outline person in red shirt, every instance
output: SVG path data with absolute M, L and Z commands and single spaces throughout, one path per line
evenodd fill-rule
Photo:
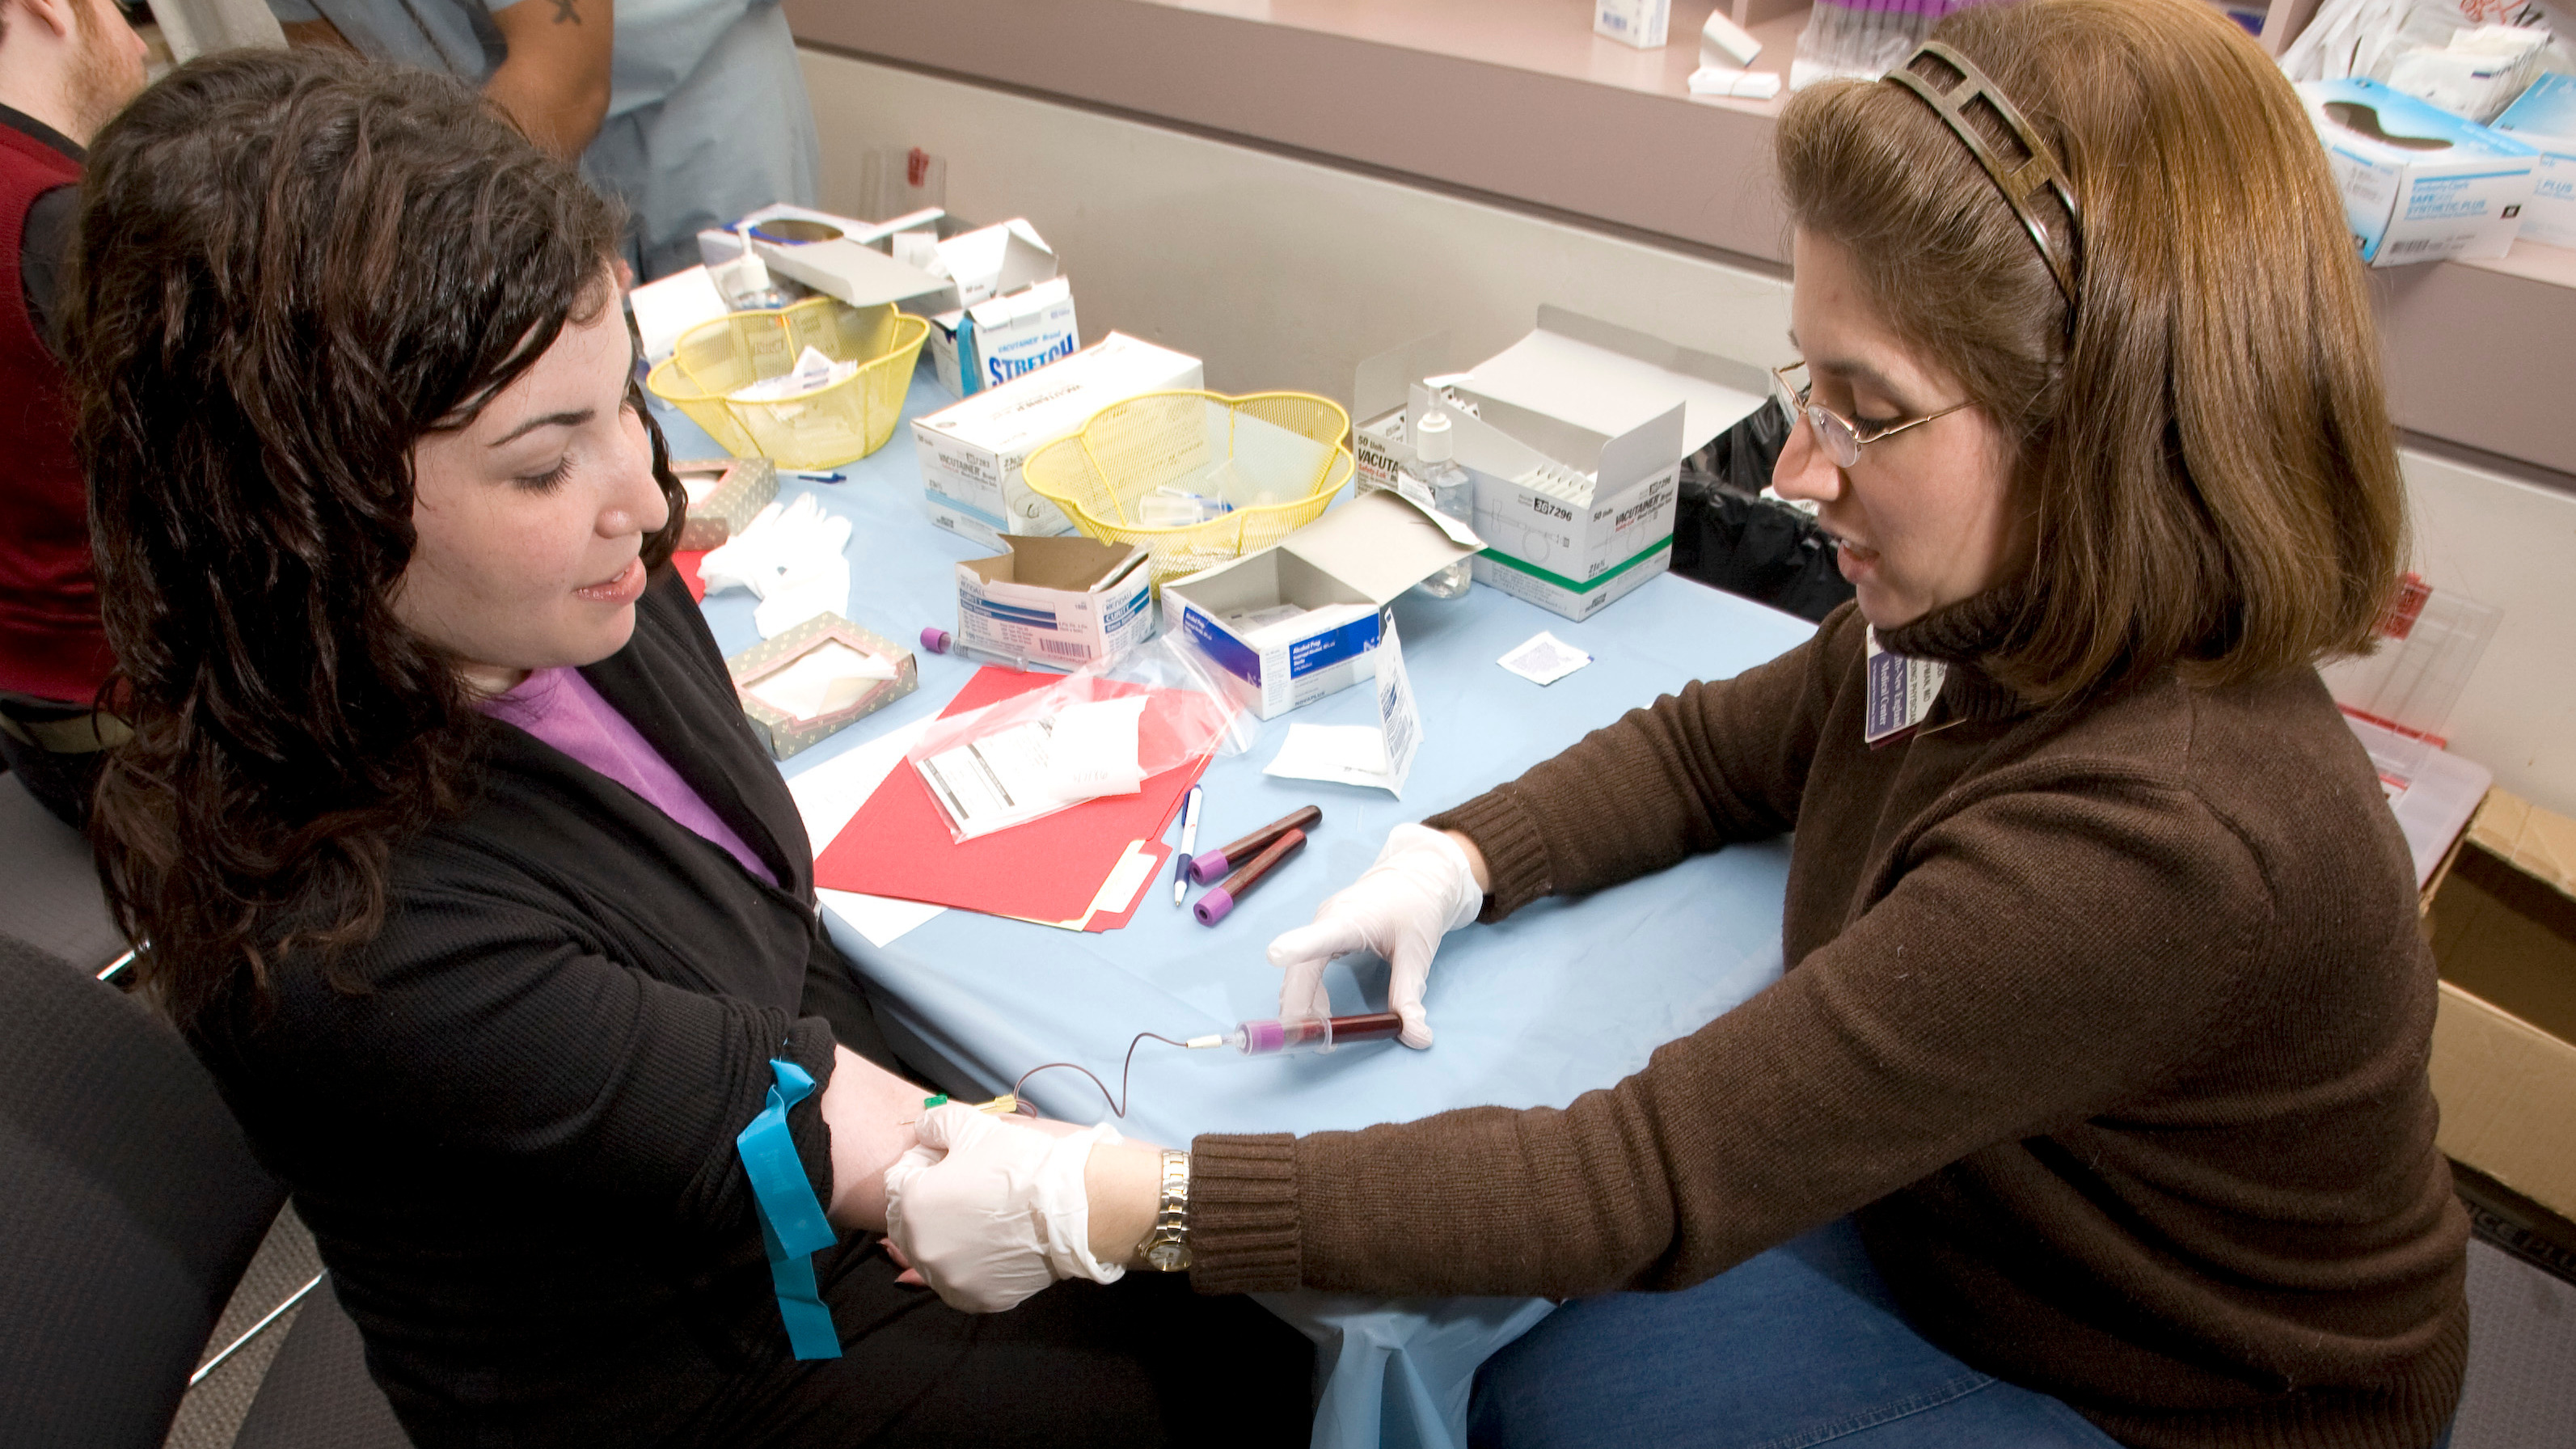
M 72 448 L 69 404 L 52 336 L 59 273 L 71 237 L 84 147 L 95 131 L 141 89 L 145 81 L 145 45 L 111 0 L 0 0 L 0 264 L 0 431 L 13 467 L 0 488 L 0 757 L 50 811 L 76 826 L 84 821 L 102 750 L 122 737 L 124 727 L 95 707 L 114 665 L 99 619 L 82 473 Z

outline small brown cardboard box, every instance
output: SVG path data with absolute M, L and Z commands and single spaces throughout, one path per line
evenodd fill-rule
M 2489 791 L 2435 895 L 2428 925 L 2442 980 L 2430 1073 L 2442 1113 L 2438 1143 L 2446 1154 L 2563 1217 L 2576 1218 L 2576 823 L 2498 790 Z

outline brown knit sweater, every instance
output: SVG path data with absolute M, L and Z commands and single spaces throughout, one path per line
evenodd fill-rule
M 1646 1069 L 1563 1110 L 1472 1108 L 1358 1132 L 1198 1138 L 1193 1147 L 1192 1272 L 1203 1292 L 1314 1288 L 1399 1294 L 1581 1294 L 1683 1288 L 1848 1212 L 1915 1325 L 1972 1366 L 2059 1396 L 2128 1445 L 2424 1449 L 2455 1407 L 2466 1353 L 2465 1216 L 2451 1195 L 2426 1070 L 2437 980 L 2417 923 L 2409 857 L 2365 757 L 2313 673 L 2270 685 L 2202 691 L 2165 676 L 2052 713 L 2029 710 L 1972 665 L 2000 612 L 1989 595 L 1882 637 L 1897 652 L 1954 661 L 1925 733 L 1877 751 L 1862 743 L 1864 624 L 1847 605 L 1808 643 L 1731 681 L 1688 685 L 1432 823 L 1471 835 L 1492 869 L 1491 921 L 1543 895 L 1594 891 L 1733 842 L 1797 830 L 1783 916 L 1785 978 L 1737 1009 L 1655 1053 Z

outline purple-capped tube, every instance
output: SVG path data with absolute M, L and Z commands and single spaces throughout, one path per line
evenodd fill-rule
M 1260 1056 L 1330 1049 L 1333 1035 L 1330 1019 L 1321 1017 L 1297 1017 L 1293 1018 L 1244 1021 L 1228 1037 L 1227 1042 L 1245 1056 Z
M 1402 1028 L 1401 1018 L 1393 1013 L 1370 1013 L 1330 1018 L 1308 1016 L 1243 1022 L 1223 1040 L 1246 1056 L 1329 1050 L 1338 1042 L 1352 1042 L 1381 1039 L 1398 1035 Z

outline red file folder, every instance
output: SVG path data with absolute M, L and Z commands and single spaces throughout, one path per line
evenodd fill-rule
M 816 881 L 822 887 L 913 900 L 1093 931 L 1112 929 L 1130 919 L 1135 900 L 1095 913 L 1090 910 L 1103 885 L 1133 847 L 1151 854 L 1157 863 L 1134 900 L 1144 899 L 1170 851 L 1160 840 L 1208 760 L 1202 756 L 1146 779 L 1137 795 L 1098 798 L 1031 822 L 962 843 L 952 840 L 945 818 L 912 766 L 900 763 L 816 860 Z M 950 717 L 1061 679 L 1061 675 L 981 668 L 942 713 Z M 1143 727 L 1154 728 L 1150 710 Z

